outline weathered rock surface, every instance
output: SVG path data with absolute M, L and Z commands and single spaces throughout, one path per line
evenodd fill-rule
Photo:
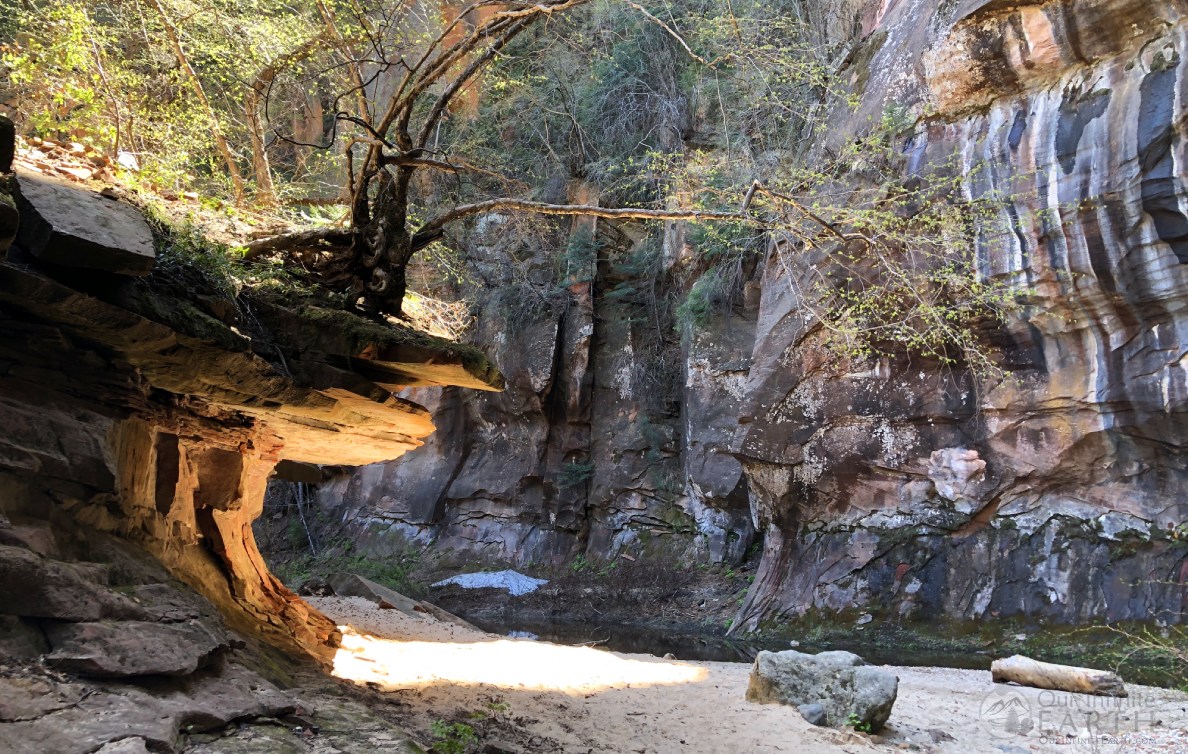
M 17 206 L 21 216 L 16 244 L 47 264 L 130 275 L 144 275 L 151 271 L 156 261 L 152 235 L 144 218 L 134 207 L 62 180 L 32 173 L 19 173 L 20 188 Z
M 1012 379 L 981 385 L 966 372 L 902 358 L 838 369 L 822 358 L 821 335 L 803 320 L 791 284 L 798 269 L 768 264 L 743 417 L 733 448 L 750 481 L 752 515 L 764 534 L 763 563 L 735 626 L 746 628 L 787 616 L 859 605 L 885 616 L 974 618 L 1028 614 L 1070 623 L 1127 619 L 1184 620 L 1188 578 L 1188 547 L 1167 533 L 1188 515 L 1184 446 L 1188 395 L 1184 358 L 1188 286 L 1184 238 L 1183 103 L 1174 92 L 1184 78 L 1188 27 L 1182 2 L 1103 1 L 1079 3 L 890 3 L 868 18 L 856 44 L 869 63 L 855 80 L 868 78 L 858 112 L 833 122 L 835 138 L 846 138 L 891 105 L 932 111 L 903 141 L 909 175 L 960 165 L 967 196 L 1004 196 L 995 226 L 1014 231 L 987 235 L 977 250 L 982 273 L 1015 287 L 1026 306 L 993 341 Z
M 1170 534 L 1188 518 L 1188 344 L 1188 192 L 1185 185 L 1184 81 L 1188 78 L 1188 9 L 1181 0 L 1024 3 L 838 0 L 808 10 L 826 48 L 849 50 L 841 67 L 859 106 L 833 112 L 824 145 L 853 138 L 890 113 L 905 113 L 911 126 L 897 136 L 905 181 L 936 173 L 955 177 L 964 196 L 1000 198 L 976 249 L 980 274 L 1013 287 L 1024 305 L 1004 327 L 985 333 L 988 349 L 1011 377 L 981 382 L 965 369 L 896 354 L 876 362 L 837 363 L 805 311 L 796 282 L 832 252 L 777 247 L 745 283 L 743 297 L 676 348 L 618 295 L 627 277 L 612 264 L 581 272 L 560 312 L 532 314 L 491 301 L 480 318 L 477 339 L 496 345 L 509 390 L 498 396 L 465 397 L 446 388 L 426 400 L 443 432 L 417 455 L 333 479 L 319 499 L 365 551 L 382 555 L 429 543 L 461 557 L 519 564 L 629 555 L 677 565 L 692 557 L 735 562 L 760 538 L 762 558 L 733 630 L 773 627 L 809 612 L 829 614 L 856 607 L 880 618 L 931 620 L 1029 616 L 1070 624 L 1120 619 L 1182 621 L 1188 606 L 1188 544 Z M 500 249 L 476 249 L 480 277 L 511 288 L 516 260 Z M 685 251 L 680 229 L 673 227 L 662 251 L 667 265 Z
M 390 365 L 384 378 L 393 383 L 452 379 L 496 390 L 500 377 L 479 352 L 361 320 L 344 312 L 302 311 L 260 301 L 258 319 L 236 331 L 210 313 L 201 290 L 173 290 L 169 279 L 144 283 L 105 278 L 57 277 L 60 267 L 38 265 L 39 240 L 20 237 L 13 252 L 27 263 L 0 263 L 0 319 L 8 336 L 0 346 L 0 416 L 8 430 L 0 440 L 0 507 L 13 522 L 0 536 L 0 558 L 13 561 L 0 577 L 13 597 L 15 614 L 78 621 L 148 617 L 125 597 L 100 591 L 90 600 L 80 564 L 33 556 L 29 549 L 53 556 L 55 541 L 34 542 L 38 528 L 26 524 L 64 517 L 146 548 L 172 573 L 218 605 L 235 628 L 328 660 L 338 630 L 272 577 L 258 552 L 249 524 L 260 513 L 268 477 L 280 459 L 310 463 L 359 464 L 397 458 L 434 430 L 427 411 L 350 368 L 367 366 L 369 356 L 400 360 L 400 372 Z M 71 186 L 123 228 L 129 208 Z M 72 236 L 60 235 L 55 243 L 78 250 Z M 414 374 L 421 363 L 433 363 L 428 376 Z M 287 329 L 267 332 L 259 319 Z M 37 188 L 30 188 L 30 202 L 38 201 Z M 74 601 L 61 601 L 66 592 L 78 595 Z
M 38 562 L 44 574 L 69 573 L 70 579 L 47 579 L 50 609 L 40 610 L 21 599 L 29 593 L 22 584 L 6 584 L 0 611 L 0 649 L 5 671 L 0 676 L 0 750 L 7 752 L 91 752 L 105 746 L 112 751 L 137 744 L 134 739 L 146 741 L 150 751 L 176 751 L 182 732 L 219 728 L 233 720 L 288 713 L 296 703 L 267 680 L 240 663 L 251 656 L 238 654 L 247 644 L 227 631 L 213 605 L 174 580 L 150 555 L 121 540 L 80 528 L 67 519 L 52 529 L 58 542 L 58 557 L 74 561 L 49 560 L 12 546 L 4 549 L 26 553 L 24 559 L 8 557 L 0 572 L 12 573 L 14 563 Z M 8 509 L 26 522 L 25 528 L 51 530 L 48 521 L 35 526 L 29 516 Z M 83 609 L 65 612 L 58 607 L 74 602 Z
M 132 620 L 145 617 L 143 609 L 131 600 L 96 583 L 85 566 L 46 559 L 22 548 L 0 545 L 0 593 L 5 594 L 5 603 L 0 610 L 10 615 L 78 621 L 93 621 L 106 618 Z
M 22 662 L 37 659 L 49 650 L 44 634 L 35 621 L 12 615 L 0 615 L 0 662 Z
M 882 729 L 890 715 L 897 695 L 898 679 L 888 671 L 865 665 L 861 658 L 849 652 L 834 651 L 811 655 L 789 650 L 781 652 L 761 651 L 754 662 L 746 695 L 749 701 L 760 703 L 780 703 L 803 707 L 820 707 L 823 714 L 815 724 L 839 727 L 848 724 L 869 728 L 872 733 Z M 818 718 L 817 709 L 810 709 L 808 713 Z
M 98 677 L 169 676 L 188 675 L 207 664 L 216 651 L 227 648 L 227 637 L 196 620 L 174 623 L 162 623 L 138 621 L 123 621 L 116 623 L 76 623 L 47 625 L 46 634 L 54 651 L 45 658 L 49 666 L 83 676 Z
M 43 678 L 19 682 L 5 681 L 6 699 L 3 710 L 12 716 L 0 725 L 0 747 L 14 754 L 39 754 L 50 751 L 66 754 L 88 754 L 102 746 L 141 737 L 153 751 L 176 752 L 183 732 L 218 729 L 235 720 L 288 714 L 296 704 L 260 676 L 234 666 L 217 675 L 176 680 L 149 686 L 115 685 L 86 686 Z
M 147 745 L 145 739 L 137 736 L 107 743 L 102 747 L 96 751 L 96 754 L 148 754 Z
M 251 534 L 270 474 L 281 459 L 309 463 L 355 464 L 391 459 L 420 444 L 433 428 L 426 411 L 354 370 L 372 354 L 402 362 L 382 365 L 391 384 L 457 380 L 495 390 L 500 378 L 479 352 L 337 313 L 289 310 L 278 303 L 259 319 L 335 321 L 339 326 L 316 340 L 294 325 L 294 343 L 255 320 L 232 330 L 236 301 L 216 300 L 183 269 L 138 280 L 66 270 L 86 254 L 89 266 L 113 272 L 143 272 L 133 264 L 95 263 L 90 243 L 123 243 L 114 236 L 81 241 L 45 209 L 38 182 L 28 181 L 27 205 L 45 210 L 45 218 L 21 217 L 33 235 L 19 237 L 0 269 L 0 453 L 0 713 L 0 750 L 7 752 L 177 751 L 191 734 L 224 728 L 233 721 L 287 715 L 297 704 L 251 666 L 283 678 L 293 667 L 261 647 L 261 639 L 304 661 L 328 662 L 337 647 L 338 629 L 270 575 Z M 124 208 L 92 194 L 76 219 L 90 223 L 87 212 L 110 211 L 109 221 L 125 228 Z
M 817 4 L 811 12 L 827 47 L 850 50 L 842 67 L 859 105 L 833 113 L 826 142 L 852 139 L 893 111 L 918 119 L 898 137 L 905 180 L 952 174 L 967 198 L 1000 197 L 976 250 L 980 274 L 1013 287 L 1024 305 L 1003 327 L 985 333 L 988 351 L 1012 375 L 1000 381 L 979 380 L 966 369 L 895 354 L 875 362 L 838 363 L 804 310 L 796 282 L 831 252 L 776 248 L 744 285 L 743 299 L 674 349 L 615 293 L 625 277 L 612 265 L 581 273 L 561 312 L 527 317 L 495 304 L 485 307 L 476 338 L 497 345 L 509 390 L 498 396 L 465 397 L 446 388 L 425 401 L 445 431 L 416 457 L 342 476 L 323 487 L 320 500 L 369 553 L 386 554 L 432 542 L 443 551 L 514 564 L 632 556 L 675 565 L 694 557 L 735 562 L 760 538 L 762 559 L 732 630 L 772 627 L 810 612 L 829 614 L 856 607 L 876 617 L 923 621 L 1028 615 L 1063 623 L 1133 620 L 1183 621 L 1188 605 L 1188 544 L 1173 533 L 1188 517 L 1188 361 L 1188 231 L 1183 84 L 1188 76 L 1188 9 L 1180 0 L 1029 3 L 841 0 Z M 486 280 L 510 286 L 511 259 L 480 248 L 476 265 Z M 684 251 L 679 228 L 671 228 L 663 252 L 667 265 Z
M 516 565 L 565 563 L 580 553 L 596 561 L 628 556 L 684 564 L 695 558 L 737 562 L 753 542 L 743 466 L 726 450 L 733 435 L 753 337 L 753 310 L 734 314 L 695 334 L 684 352 L 672 323 L 656 324 L 644 296 L 603 298 L 600 289 L 632 282 L 619 269 L 574 268 L 561 305 L 531 308 L 536 293 L 519 285 L 516 269 L 523 264 L 500 246 L 475 250 L 475 272 L 499 292 L 484 304 L 474 341 L 493 345 L 493 358 L 507 382 L 503 394 L 473 394 L 452 388 L 411 390 L 401 395 L 428 407 L 439 430 L 419 451 L 396 462 L 357 469 L 332 477 L 318 493 L 328 520 L 342 521 L 359 551 L 384 557 L 431 543 L 448 558 Z M 551 275 L 552 261 L 533 259 L 531 275 Z M 575 236 L 598 226 L 583 220 L 571 230 Z M 676 258 L 654 262 L 659 267 L 675 265 Z M 584 188 L 580 185 L 569 189 L 575 198 Z
M 797 708 L 805 720 L 813 725 L 820 726 L 824 726 L 828 724 L 828 717 L 824 706 L 818 703 L 811 703 L 809 704 L 800 704 Z

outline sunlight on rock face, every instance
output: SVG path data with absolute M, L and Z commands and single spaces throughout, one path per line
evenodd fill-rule
M 348 626 L 340 626 L 344 638 L 334 660 L 334 676 L 362 683 L 373 682 L 387 689 L 443 683 L 460 684 L 485 684 L 511 689 L 547 690 L 588 693 L 631 686 L 680 684 L 700 681 L 706 677 L 705 669 L 673 662 L 626 659 L 610 653 L 590 648 L 568 647 L 530 641 L 503 640 L 463 643 L 388 640 L 360 634 Z

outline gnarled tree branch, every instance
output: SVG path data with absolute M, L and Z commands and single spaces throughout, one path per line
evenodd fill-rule
M 339 228 L 310 230 L 278 235 L 256 241 L 247 245 L 244 259 L 249 260 L 255 259 L 273 252 L 323 247 L 336 248 L 346 248 L 353 242 L 355 235 L 354 230 Z
M 459 206 L 425 223 L 418 231 L 418 235 L 442 228 L 446 225 L 469 216 L 502 210 L 506 210 L 549 215 L 574 216 L 586 216 L 610 219 L 627 219 L 661 221 L 731 221 L 762 225 L 761 219 L 747 213 L 704 210 L 679 210 L 599 207 L 595 205 L 565 205 L 507 198 L 498 198 Z

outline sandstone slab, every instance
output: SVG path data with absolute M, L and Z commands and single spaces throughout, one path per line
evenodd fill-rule
M 136 603 L 95 583 L 92 573 L 85 566 L 45 559 L 23 548 L 0 545 L 0 594 L 5 594 L 5 600 L 0 605 L 0 612 L 11 615 L 78 621 L 91 621 L 109 618 L 137 619 L 145 616 L 144 612 Z
M 21 220 L 16 242 L 26 251 L 41 260 L 59 266 L 103 271 L 135 276 L 147 274 L 155 264 L 155 253 L 151 231 L 141 213 L 131 206 L 63 181 L 30 173 L 19 173 L 20 192 L 18 202 Z
M 108 743 L 96 751 L 96 754 L 149 754 L 146 744 L 145 739 L 138 737 L 131 737 Z
M 45 678 L 36 676 L 13 676 L 0 679 L 0 723 L 9 723 L 34 719 L 71 706 L 79 701 L 85 692 L 81 685 L 55 683 Z
M 50 625 L 45 628 L 54 651 L 45 660 L 53 667 L 86 676 L 101 677 L 169 676 L 188 675 L 204 665 L 216 651 L 227 646 L 225 636 L 198 621 L 193 620 L 173 624 L 136 621 L 113 623 L 79 623 Z
M 262 677 L 240 666 L 230 665 L 215 673 L 204 674 L 184 680 L 174 679 L 147 680 L 136 686 L 114 683 L 85 687 L 75 684 L 59 684 L 50 679 L 38 679 L 34 687 L 2 687 L 10 707 L 26 713 L 0 727 L 0 751 L 13 754 L 90 754 L 109 744 L 116 745 L 130 738 L 141 738 L 154 753 L 178 751 L 182 732 L 199 732 L 221 728 L 231 722 L 265 716 L 282 716 L 295 710 L 295 703 Z M 19 702 L 12 701 L 12 693 L 22 696 Z

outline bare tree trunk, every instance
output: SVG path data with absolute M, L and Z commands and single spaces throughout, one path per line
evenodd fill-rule
M 172 45 L 178 63 L 189 80 L 208 118 L 217 149 L 225 163 L 232 182 L 237 203 L 242 203 L 245 190 L 244 182 L 235 161 L 234 156 L 222 132 L 218 117 L 210 103 L 200 79 L 190 63 L 182 45 L 178 31 L 159 0 L 146 0 L 157 11 Z
M 260 116 L 262 91 L 254 84 L 248 90 L 246 97 L 245 110 L 252 150 L 252 164 L 256 187 L 256 202 L 261 205 L 270 207 L 278 204 L 266 147 L 264 131 Z M 256 83 L 261 82 L 258 77 Z
M 292 145 L 294 162 L 295 166 L 293 180 L 297 181 L 305 177 L 307 173 L 307 168 L 311 147 L 306 145 L 320 143 L 324 136 L 324 131 L 323 121 L 324 111 L 321 100 L 317 97 L 307 95 L 298 113 L 294 114 L 292 121 L 292 130 L 295 140 L 301 143 Z
M 249 87 L 245 100 L 245 111 L 253 153 L 253 168 L 257 184 L 257 202 L 271 207 L 277 203 L 274 183 L 272 179 L 263 125 L 263 121 L 267 116 L 263 109 L 267 107 L 266 97 L 282 68 L 308 57 L 323 40 L 320 35 L 309 39 L 286 54 L 274 60 L 263 68 Z M 264 119 L 260 118 L 263 111 Z

